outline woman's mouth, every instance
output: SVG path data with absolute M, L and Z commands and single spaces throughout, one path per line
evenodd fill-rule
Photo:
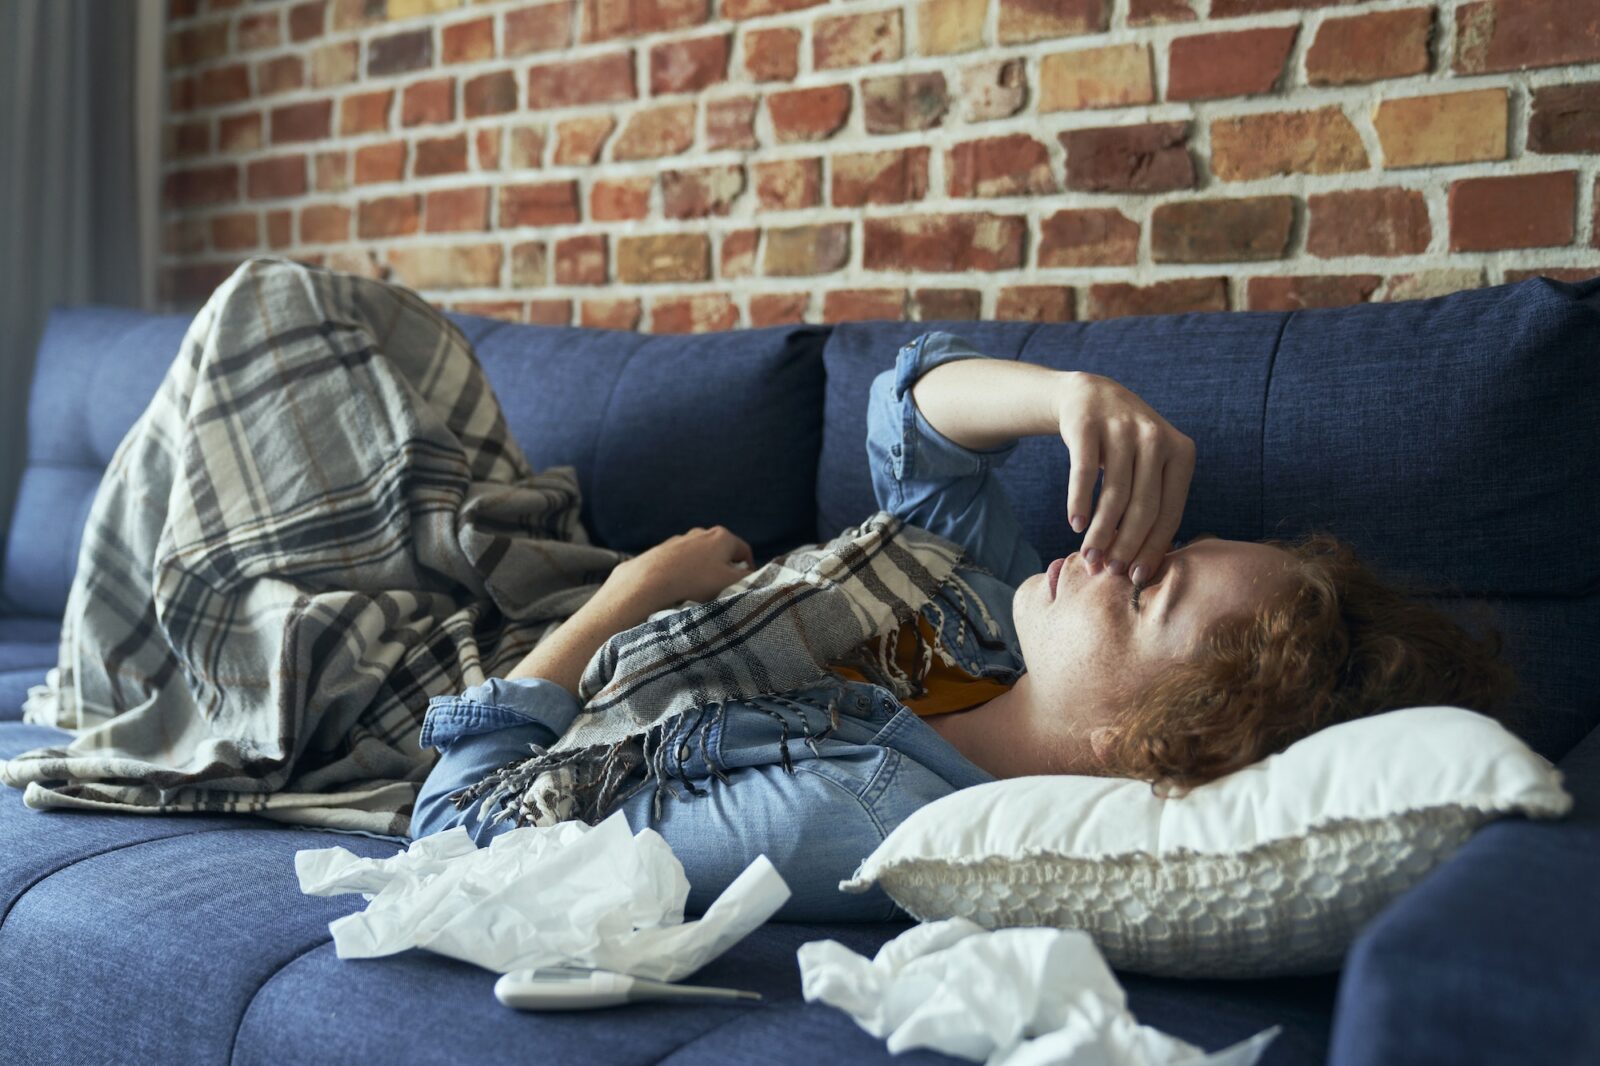
M 1066 562 L 1066 558 L 1060 558 L 1050 564 L 1046 572 L 1048 585 L 1051 599 L 1055 598 L 1060 574 Z

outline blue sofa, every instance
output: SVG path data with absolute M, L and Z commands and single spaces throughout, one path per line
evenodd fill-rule
M 1265 1063 L 1600 1063 L 1600 367 L 1600 277 L 1578 286 L 1541 279 L 1422 301 L 1291 313 L 1208 313 L 1059 324 L 883 321 L 675 336 L 507 324 L 458 314 L 535 468 L 573 463 L 582 481 L 584 522 L 598 543 L 638 551 L 692 526 L 724 523 L 751 542 L 760 562 L 794 545 L 826 538 L 875 509 L 864 453 L 866 386 L 902 344 L 929 329 L 952 329 L 992 355 L 1104 374 L 1130 387 L 1198 443 L 1198 465 L 1180 538 L 1202 531 L 1245 540 L 1332 529 L 1393 577 L 1434 591 L 1445 610 L 1500 628 L 1523 684 L 1508 723 L 1565 772 L 1578 805 L 1564 822 L 1497 821 L 1368 925 L 1337 974 L 1284 980 L 1179 981 L 1120 974 L 1138 1019 L 1213 1050 L 1274 1024 L 1284 1027 Z M 0 1062 L 590 1063 L 891 1062 L 885 1048 L 840 1012 L 800 999 L 795 948 L 828 936 L 866 954 L 907 927 L 768 924 L 693 980 L 761 990 L 765 1003 L 724 1007 L 635 1006 L 599 1014 L 537 1015 L 508 1011 L 492 998 L 493 973 L 425 951 L 351 962 L 336 958 L 327 923 L 366 906 L 359 896 L 306 897 L 297 889 L 293 853 L 338 844 L 370 857 L 394 854 L 403 841 L 309 830 L 244 816 L 150 817 L 26 809 L 19 790 L 0 788 Z M 51 666 L 84 518 L 108 459 L 163 377 L 190 317 L 78 306 L 54 311 L 38 350 L 20 495 L 5 536 L 0 633 L 0 757 L 64 739 L 65 733 L 19 721 L 25 692 Z M 1063 519 L 1068 457 L 1059 438 L 1027 438 L 999 476 L 1044 559 L 1074 551 L 1079 540 Z M 920 1052 L 894 1062 L 958 1061 Z

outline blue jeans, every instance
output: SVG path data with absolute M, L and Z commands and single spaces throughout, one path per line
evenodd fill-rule
M 681 744 L 668 757 L 678 795 L 664 794 L 660 820 L 653 819 L 653 783 L 619 806 L 634 832 L 649 826 L 661 834 L 682 864 L 691 887 L 686 910 L 699 915 L 756 856 L 766 854 L 793 892 L 775 919 L 814 921 L 877 921 L 906 916 L 879 887 L 858 895 L 840 892 L 837 886 L 915 809 L 960 788 L 992 780 L 883 688 L 836 678 L 785 695 L 809 708 L 806 712 L 762 696 L 734 703 L 692 743 Z M 528 745 L 550 746 L 578 712 L 576 697 L 551 681 L 492 679 L 457 696 L 434 698 L 427 713 L 420 742 L 442 752 L 418 796 L 412 819 L 413 838 L 463 825 L 480 846 L 516 825 L 510 818 L 492 826 L 479 819 L 476 802 L 458 811 L 447 796 L 510 761 L 530 754 Z M 838 696 L 839 727 L 813 751 L 803 740 L 805 725 L 814 733 L 826 725 L 828 699 Z M 793 773 L 782 768 L 779 740 L 787 723 Z M 675 777 L 679 772 L 703 792 L 692 796 Z M 713 763 L 729 780 L 713 775 Z

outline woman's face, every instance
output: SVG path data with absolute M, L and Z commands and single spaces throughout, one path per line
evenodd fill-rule
M 1140 593 L 1138 610 L 1130 603 L 1135 583 L 1101 566 L 1091 575 L 1078 551 L 1065 558 L 1052 596 L 1048 569 L 1024 581 L 1014 595 L 1013 614 L 1034 697 L 1045 706 L 1073 708 L 1078 728 L 1085 731 L 1108 722 L 1116 710 L 1114 688 L 1119 683 L 1140 686 L 1173 661 L 1193 657 L 1210 628 L 1230 616 L 1252 614 L 1271 597 L 1290 591 L 1289 567 L 1293 560 L 1286 550 L 1254 542 L 1226 540 L 1203 534 L 1168 554 Z

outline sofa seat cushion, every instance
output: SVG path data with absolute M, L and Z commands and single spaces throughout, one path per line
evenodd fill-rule
M 795 951 L 807 940 L 832 938 L 868 955 L 907 927 L 905 923 L 846 926 L 768 923 L 692 979 L 701 983 L 756 989 L 766 997 L 762 1004 L 687 1008 L 642 1004 L 594 1014 L 537 1014 L 507 1010 L 492 997 L 494 973 L 420 949 L 368 960 L 338 960 L 326 925 L 367 905 L 359 894 L 309 897 L 299 891 L 293 860 L 298 849 L 343 846 L 362 856 L 383 857 L 400 850 L 392 840 L 282 826 L 254 816 L 144 816 L 27 809 L 19 789 L 0 789 L 0 998 L 0 1016 L 14 1020 L 7 1045 L 28 1047 L 31 1064 L 107 1061 L 506 1063 L 527 1061 L 706 1064 L 740 1062 L 956 1063 L 960 1060 L 924 1052 L 895 1057 L 838 1009 L 802 1001 Z M 1257 982 L 1182 982 L 1121 975 L 1138 1019 L 1214 1051 L 1275 1023 L 1285 1027 L 1263 1063 L 1321 1063 L 1328 1045 L 1334 988 L 1331 978 Z M 0 722 L 0 758 L 69 737 L 60 729 Z

